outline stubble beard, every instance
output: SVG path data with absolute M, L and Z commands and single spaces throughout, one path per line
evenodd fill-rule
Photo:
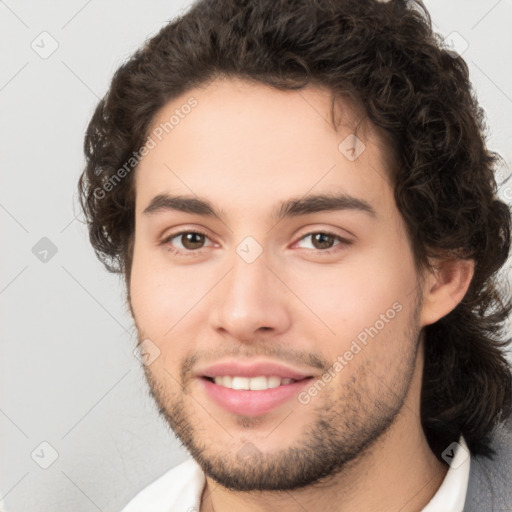
M 265 418 L 237 416 L 234 421 L 244 432 L 243 440 L 225 432 L 224 445 L 221 439 L 217 445 L 206 441 L 208 425 L 194 420 L 196 411 L 205 411 L 189 390 L 190 379 L 185 378 L 186 372 L 182 371 L 180 386 L 171 375 L 159 377 L 148 366 L 144 368 L 150 392 L 164 418 L 176 436 L 207 475 L 225 488 L 237 491 L 289 491 L 326 482 L 358 461 L 391 427 L 401 412 L 413 377 L 420 337 L 417 325 L 418 307 L 408 322 L 405 337 L 406 345 L 393 365 L 394 378 L 390 385 L 380 385 L 376 380 L 375 366 L 379 361 L 366 360 L 348 382 L 343 382 L 341 392 L 336 386 L 336 378 L 342 379 L 343 371 L 306 406 L 298 402 L 293 403 L 292 420 L 299 423 L 301 412 L 313 407 L 313 424 L 305 425 L 300 436 L 281 449 L 271 452 L 260 451 L 256 442 L 250 443 L 250 431 L 263 422 Z M 277 428 L 270 434 L 288 440 L 286 430 Z M 212 417 L 208 416 L 212 423 L 212 430 L 223 431 Z

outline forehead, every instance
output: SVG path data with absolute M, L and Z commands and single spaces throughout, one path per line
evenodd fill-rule
M 332 95 L 325 89 L 314 87 L 291 91 L 283 91 L 260 84 L 234 79 L 218 79 L 207 85 L 193 89 L 166 104 L 155 116 L 149 134 L 155 144 L 139 165 L 136 175 L 137 209 L 140 213 L 152 197 L 164 193 L 199 195 L 225 204 L 228 197 L 231 202 L 262 209 L 262 197 L 270 208 L 280 198 L 303 195 L 309 191 L 314 193 L 341 192 L 378 199 L 386 188 L 389 195 L 388 154 L 383 140 L 373 125 L 361 117 L 357 110 L 347 102 L 339 99 L 334 102 L 335 129 L 331 121 Z

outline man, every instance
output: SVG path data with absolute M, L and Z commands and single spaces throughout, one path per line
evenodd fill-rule
M 439 47 L 422 6 L 402 1 L 301 0 L 296 2 L 203 0 L 165 27 L 117 71 L 108 94 L 98 105 L 86 135 L 87 166 L 79 184 L 94 250 L 110 270 L 123 272 L 149 386 L 162 414 L 192 457 L 138 494 L 124 511 L 368 511 L 480 511 L 511 507 L 510 471 L 512 386 L 503 327 L 511 306 L 496 281 L 509 252 L 511 219 L 508 207 L 497 199 L 493 171 L 498 158 L 485 147 L 482 112 L 471 93 L 467 67 L 461 58 Z

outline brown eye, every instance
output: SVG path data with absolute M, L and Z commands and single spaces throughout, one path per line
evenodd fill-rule
M 334 243 L 336 237 L 326 233 L 320 233 L 322 232 L 311 234 L 313 246 L 318 249 L 322 250 L 323 249 L 328 249 L 332 247 Z
M 297 244 L 301 245 L 303 249 L 309 249 L 317 252 L 317 254 L 324 254 L 326 255 L 341 251 L 351 245 L 351 241 L 333 233 L 320 231 L 321 232 L 311 232 L 302 236 L 298 241 Z M 310 247 L 308 247 L 301 244 L 306 244 Z
M 204 243 L 205 237 L 203 234 L 194 232 L 187 232 L 181 234 L 181 242 L 184 248 L 190 250 L 201 248 Z
M 213 245 L 208 236 L 204 233 L 196 231 L 181 231 L 168 236 L 162 243 L 171 252 L 178 255 L 186 255 L 190 256 L 202 253 L 201 249 Z

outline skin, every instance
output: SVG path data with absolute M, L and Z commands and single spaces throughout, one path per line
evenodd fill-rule
M 141 161 L 136 174 L 136 227 L 130 290 L 131 307 L 140 340 L 150 339 L 161 353 L 145 370 L 151 391 L 164 417 L 207 474 L 200 511 L 324 511 L 339 510 L 421 511 L 440 486 L 448 468 L 431 453 L 420 423 L 420 399 L 423 358 L 422 328 L 449 313 L 464 296 L 473 274 L 472 261 L 437 261 L 436 271 L 421 273 L 416 268 L 403 221 L 394 203 L 385 142 L 371 123 L 360 123 L 349 105 L 339 100 L 337 130 L 330 123 L 330 95 L 316 86 L 298 91 L 282 91 L 233 79 L 218 79 L 206 87 L 194 89 L 168 103 L 155 117 L 153 127 L 165 121 L 192 96 L 199 104 Z M 229 359 L 282 361 L 319 379 L 365 328 L 374 325 L 395 303 L 401 308 L 307 405 L 295 398 L 263 415 L 252 417 L 229 413 L 211 400 L 194 374 L 200 366 Z M 370 203 L 376 215 L 349 209 L 310 213 L 277 222 L 271 215 L 279 202 L 312 194 L 328 194 L 346 193 Z M 221 219 L 173 210 L 143 213 L 154 197 L 164 193 L 208 199 L 222 214 Z M 352 162 L 337 147 L 357 128 L 357 135 L 366 149 Z M 236 247 L 248 236 L 253 236 L 263 251 L 251 264 L 237 254 Z M 186 237 L 169 235 L 198 229 L 208 235 L 191 245 Z M 319 245 L 314 233 L 334 233 Z M 168 251 L 172 246 L 184 254 Z

